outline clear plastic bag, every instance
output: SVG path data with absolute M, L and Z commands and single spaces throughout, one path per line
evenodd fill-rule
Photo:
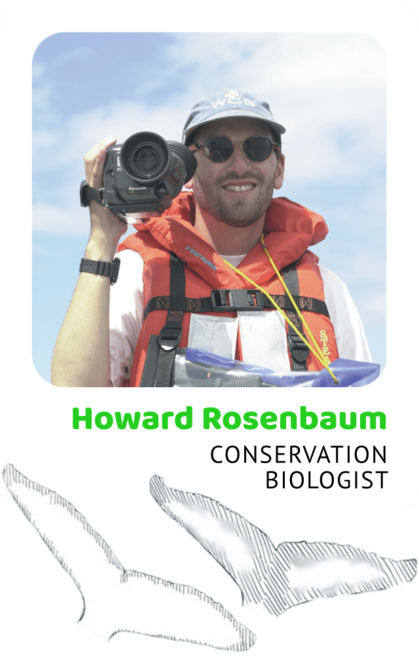
M 174 379 L 174 387 L 359 387 L 373 381 L 379 376 L 380 368 L 379 364 L 360 362 L 340 358 L 328 365 L 340 383 L 336 386 L 329 372 L 325 369 L 319 372 L 307 371 L 277 373 L 269 369 L 223 357 L 197 349 L 187 348 L 178 350 L 175 358 Z

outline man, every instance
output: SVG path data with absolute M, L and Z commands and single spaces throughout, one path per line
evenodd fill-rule
M 138 226 L 138 234 L 129 236 L 119 247 L 121 266 L 118 282 L 113 288 L 110 302 L 110 277 L 82 271 L 55 348 L 52 366 L 52 383 L 65 386 L 169 386 L 175 347 L 188 346 L 280 371 L 301 370 L 318 370 L 338 356 L 363 361 L 371 360 L 360 318 L 346 287 L 338 277 L 317 263 L 317 257 L 307 248 L 325 238 L 328 230 L 322 217 L 284 198 L 272 199 L 273 190 L 282 187 L 285 161 L 281 151 L 281 134 L 286 131 L 273 117 L 268 104 L 258 96 L 236 90 L 226 90 L 210 98 L 201 99 L 193 108 L 184 128 L 184 141 L 194 154 L 198 163 L 194 177 L 165 213 Z M 90 205 L 91 232 L 84 257 L 92 261 L 112 262 L 127 224 L 93 200 Z M 103 187 L 103 167 L 107 149 L 117 142 L 113 136 L 96 145 L 85 157 L 86 181 L 94 188 Z M 243 308 L 243 295 L 238 311 L 230 299 L 236 290 L 255 290 L 255 285 L 263 287 L 264 294 L 248 294 Z M 284 286 L 275 270 L 281 271 L 290 292 L 302 314 L 297 314 L 284 292 Z M 305 346 L 301 334 L 312 333 L 320 359 Z M 283 306 L 294 327 L 275 310 L 271 297 Z M 174 297 L 184 302 L 176 307 Z

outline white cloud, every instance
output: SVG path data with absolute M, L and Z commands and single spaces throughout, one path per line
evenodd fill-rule
M 299 124 L 301 119 L 309 120 L 319 110 L 326 123 L 331 119 L 345 122 L 349 119 L 375 117 L 385 111 L 382 104 L 385 81 L 384 56 L 382 48 L 366 35 L 304 34 L 224 35 L 192 34 L 172 48 L 173 59 L 183 63 L 187 60 L 199 68 L 198 75 L 191 79 L 189 86 L 190 93 L 199 96 L 210 95 L 224 86 L 236 85 L 249 92 L 254 91 L 268 99 L 274 113 L 280 122 L 287 119 L 288 125 L 295 119 Z M 245 49 L 252 53 L 250 57 L 244 58 Z
M 33 231 L 39 233 L 46 233 L 51 235 L 72 236 L 85 236 L 87 241 L 90 231 L 90 227 L 89 210 L 73 203 L 67 204 L 57 205 L 45 203 L 37 203 L 33 205 L 32 222 Z M 130 234 L 136 231 L 132 226 L 138 220 L 134 219 L 133 221 L 128 220 L 128 228 L 124 238 Z M 39 245 L 35 250 L 40 251 Z
M 87 240 L 90 229 L 89 212 L 85 209 L 76 207 L 72 208 L 65 208 L 44 203 L 38 203 L 33 205 L 33 214 L 32 218 L 33 224 L 33 231 L 51 234 L 72 236 L 81 235 L 85 235 Z

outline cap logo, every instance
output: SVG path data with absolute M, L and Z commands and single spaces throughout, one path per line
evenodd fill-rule
M 249 106 L 255 107 L 256 103 L 246 98 L 244 99 L 233 97 L 235 98 L 231 97 L 229 98 L 228 99 L 228 103 L 233 104 L 240 104 L 242 103 Z M 216 109 L 219 106 L 223 107 L 225 103 L 225 99 L 221 100 L 217 100 L 214 102 L 212 102 L 212 106 Z
M 228 90 L 224 92 L 224 95 L 230 97 L 239 97 L 239 93 L 237 91 L 233 90 Z

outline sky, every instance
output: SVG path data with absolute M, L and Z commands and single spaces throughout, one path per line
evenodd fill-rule
M 384 50 L 371 36 L 354 33 L 60 33 L 48 37 L 38 46 L 33 59 L 33 362 L 39 374 L 50 382 L 50 364 L 54 345 L 77 281 L 79 264 L 89 235 L 89 213 L 79 205 L 79 185 L 84 176 L 83 155 L 99 140 L 113 133 L 121 143 L 132 134 L 148 129 L 170 140 L 181 140 L 182 129 L 192 105 L 200 98 L 224 89 L 236 88 L 263 96 L 269 102 L 274 118 L 286 128 L 282 146 L 286 158 L 284 186 L 274 196 L 285 196 L 324 216 L 331 232 L 325 241 L 313 248 L 322 263 L 344 279 L 361 314 L 374 361 L 385 366 L 386 178 L 386 75 Z

